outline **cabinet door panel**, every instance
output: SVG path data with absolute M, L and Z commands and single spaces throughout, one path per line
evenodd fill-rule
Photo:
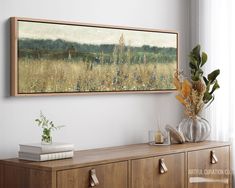
M 69 170 L 65 170 L 57 172 L 57 188 L 89 188 L 90 186 L 90 171 L 95 168 L 97 178 L 100 184 L 94 187 L 101 188 L 121 188 L 119 187 L 127 188 L 127 162 L 117 162 L 119 163 L 114 163 L 110 164 L 102 165 L 88 167 Z
M 182 153 L 179 154 L 169 155 L 155 158 L 156 162 L 157 175 L 155 181 L 155 186 L 153 187 L 162 188 L 184 188 L 184 177 L 185 171 L 184 154 Z M 160 172 L 161 165 L 160 167 L 160 160 L 163 159 L 166 167 L 168 171 L 162 174 Z
M 157 173 L 156 169 L 155 168 L 155 160 L 152 156 L 152 158 L 148 158 L 135 160 L 132 160 L 132 188 L 153 188 L 154 186 L 154 178 L 156 177 Z
M 104 166 L 104 188 L 127 188 L 128 186 L 128 169 L 127 162 L 122 162 L 120 163 L 115 163 L 107 165 Z
M 230 160 L 229 154 L 230 150 L 229 147 L 218 147 L 220 148 L 215 148 L 190 152 L 188 152 L 188 188 L 229 188 L 230 180 L 230 167 L 229 169 L 230 164 L 229 160 Z M 212 150 L 214 153 L 215 157 L 217 160 L 213 165 L 212 162 Z
M 44 171 L 33 169 L 25 168 L 14 166 L 6 165 L 4 171 L 4 180 L 5 180 L 4 184 L 4 188 L 35 188 L 33 187 L 42 188 L 51 188 L 52 186 L 52 176 L 50 172 L 48 171 Z
M 184 188 L 184 155 L 185 154 L 182 153 L 178 154 L 168 155 L 157 157 L 149 158 L 134 160 L 132 162 L 132 188 L 168 188 L 172 187 L 177 188 Z M 163 159 L 167 169 L 167 172 L 166 172 L 162 174 L 160 172 L 160 160 Z

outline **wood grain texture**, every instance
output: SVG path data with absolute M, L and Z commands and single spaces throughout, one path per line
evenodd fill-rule
M 128 162 L 126 161 L 124 162 L 115 163 L 109 164 L 104 166 L 104 188 L 111 188 L 109 187 L 116 188 L 127 188 L 128 186 Z
M 10 51 L 11 57 L 10 56 L 11 66 L 11 92 L 10 90 L 11 96 L 17 96 L 18 92 L 18 81 L 17 76 L 18 78 L 17 63 L 17 40 L 18 36 L 17 29 L 17 18 L 13 17 L 10 20 L 11 29 L 10 30 L 11 34 L 10 41 L 11 47 Z
M 156 178 L 157 174 L 157 170 L 156 168 L 154 156 L 150 158 L 141 159 L 133 160 L 132 163 L 132 187 L 135 188 L 153 188 L 154 186 L 154 182 Z
M 184 160 L 185 170 L 184 175 L 185 179 L 184 184 L 185 188 L 188 188 L 188 152 L 185 152 L 184 156 Z
M 92 166 L 88 167 L 69 170 L 65 170 L 57 172 L 57 188 L 86 188 L 90 187 L 90 173 L 91 169 L 95 169 L 96 173 L 99 183 L 100 184 L 94 187 L 101 188 L 127 188 L 128 184 L 127 177 L 127 171 L 128 169 L 127 162 L 119 162 L 117 163 L 113 163 L 104 165 Z
M 202 169 L 217 170 L 215 169 L 230 170 L 231 165 L 230 150 L 230 143 L 208 141 L 206 142 L 156 147 L 145 144 L 140 144 L 125 146 L 99 149 L 80 151 L 76 152 L 74 159 L 68 159 L 44 162 L 34 162 L 12 159 L 0 160 L 0 188 L 55 188 L 78 187 L 80 188 L 89 187 L 90 170 L 94 168 L 100 183 L 97 187 L 104 188 L 149 188 L 153 187 L 164 188 L 172 187 L 177 188 L 232 188 L 231 176 L 227 175 L 220 176 L 214 175 L 209 177 L 220 179 L 228 178 L 231 185 L 206 183 L 196 184 L 188 184 L 188 178 L 196 174 L 188 174 L 187 169 Z M 159 160 L 164 158 L 164 162 L 169 171 L 163 174 L 159 174 Z M 212 149 L 219 161 L 215 164 L 211 164 L 211 153 Z
M 230 148 L 228 147 L 219 147 L 221 148 L 216 148 L 197 151 L 189 152 L 188 155 L 188 178 L 193 177 L 203 177 L 216 180 L 228 179 L 230 181 L 230 172 L 229 174 L 230 168 L 229 152 Z M 188 183 L 188 188 L 229 188 L 230 186 L 229 187 L 230 182 L 228 184 L 220 183 L 215 183 L 211 182 L 213 183 Z M 211 153 L 212 149 L 214 151 L 217 158 L 218 158 L 218 162 L 216 164 L 212 164 L 211 161 Z
M 57 172 L 56 171 L 52 171 L 51 173 L 52 179 L 52 184 L 51 188 L 57 188 Z
M 231 175 L 230 173 L 230 188 L 232 188 L 234 184 L 232 183 L 234 183 L 233 180 L 233 176 L 234 176 L 232 168 L 234 164 L 233 157 L 233 152 L 231 144 L 229 147 L 229 153 L 230 151 L 229 157 L 230 171 Z
M 5 188 L 18 188 L 23 187 L 27 188 L 29 187 L 29 183 L 28 179 L 29 175 L 29 170 L 25 169 L 25 168 L 10 166 L 5 166 Z
M 4 188 L 4 166 L 0 164 L 0 188 Z
M 132 175 L 132 160 L 128 160 L 128 172 L 127 176 L 128 182 L 128 188 L 131 188 L 132 186 L 132 177 L 131 179 Z
M 147 158 L 145 159 L 141 159 L 133 160 L 132 163 L 132 187 L 135 188 L 167 188 L 171 187 L 178 188 L 184 188 L 184 170 L 185 172 L 184 163 L 184 152 L 179 154 L 167 155 L 163 156 Z M 164 159 L 164 162 L 168 170 L 166 173 L 162 174 L 160 172 L 160 162 L 159 164 L 160 159 Z
M 35 162 L 20 160 L 16 158 L 12 159 L 0 160 L 0 165 L 1 163 L 5 164 L 12 165 L 36 169 L 49 170 L 63 170 L 73 168 L 83 167 L 92 165 L 103 164 L 121 161 L 134 159 L 138 159 L 142 158 L 159 156 L 167 154 L 186 152 L 191 151 L 210 148 L 226 146 L 230 146 L 230 143 L 223 142 L 219 142 L 207 141 L 208 142 L 192 143 L 182 144 L 178 144 L 167 146 L 151 146 L 148 144 L 139 144 L 123 146 L 107 148 L 96 149 L 79 151 L 75 152 L 74 157 L 70 159 L 52 161 L 44 162 Z
M 52 176 L 51 172 L 37 170 L 31 169 L 29 171 L 29 188 L 37 187 L 38 188 L 52 188 Z
M 185 173 L 184 158 L 184 153 L 180 153 L 180 154 L 167 155 L 158 157 L 155 158 L 155 163 L 157 175 L 156 176 L 154 184 L 154 187 L 161 188 L 184 188 L 184 182 L 185 178 L 184 171 Z M 164 162 L 168 170 L 166 173 L 162 174 L 161 175 L 159 171 L 160 167 L 159 162 L 160 159 L 164 159 Z
M 5 182 L 4 188 L 35 188 L 33 187 L 42 188 L 52 188 L 52 180 L 51 173 L 46 171 L 42 171 L 31 169 L 13 166 L 5 166 L 5 172 L 4 176 Z

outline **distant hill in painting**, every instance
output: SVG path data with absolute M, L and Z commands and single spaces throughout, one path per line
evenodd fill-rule
M 90 61 L 98 63 L 104 63 L 108 64 L 115 63 L 128 63 L 132 64 L 143 63 L 144 61 L 148 63 L 170 63 L 177 60 L 177 53 L 176 48 L 171 47 L 167 48 L 144 45 L 140 47 L 116 44 L 103 44 L 99 45 L 89 44 L 84 44 L 73 42 L 71 42 L 59 39 L 55 40 L 31 39 L 19 39 L 18 41 L 19 49 L 18 54 L 19 58 L 43 59 L 66 60 L 86 61 Z

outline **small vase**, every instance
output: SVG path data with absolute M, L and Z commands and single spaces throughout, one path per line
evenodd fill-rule
M 182 120 L 178 127 L 178 129 L 184 136 L 187 142 L 200 142 L 206 140 L 209 136 L 211 132 L 211 127 L 208 121 L 205 119 L 199 116 L 195 116 L 197 117 L 188 117 Z
M 51 132 L 46 129 L 44 129 L 41 139 L 41 144 L 44 145 L 52 144 L 52 139 Z
M 41 140 L 41 144 L 44 145 L 48 145 L 52 144 L 52 140 Z

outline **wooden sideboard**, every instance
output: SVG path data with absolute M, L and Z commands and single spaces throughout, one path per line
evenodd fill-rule
M 70 159 L 42 162 L 34 162 L 12 159 L 0 160 L 0 188 L 87 188 L 91 187 L 104 188 L 232 188 L 232 184 L 230 171 L 231 161 L 230 153 L 231 148 L 229 143 L 209 141 L 204 142 L 180 144 L 167 146 L 151 146 L 147 144 L 139 144 L 108 148 L 79 151 L 75 152 L 74 158 Z

